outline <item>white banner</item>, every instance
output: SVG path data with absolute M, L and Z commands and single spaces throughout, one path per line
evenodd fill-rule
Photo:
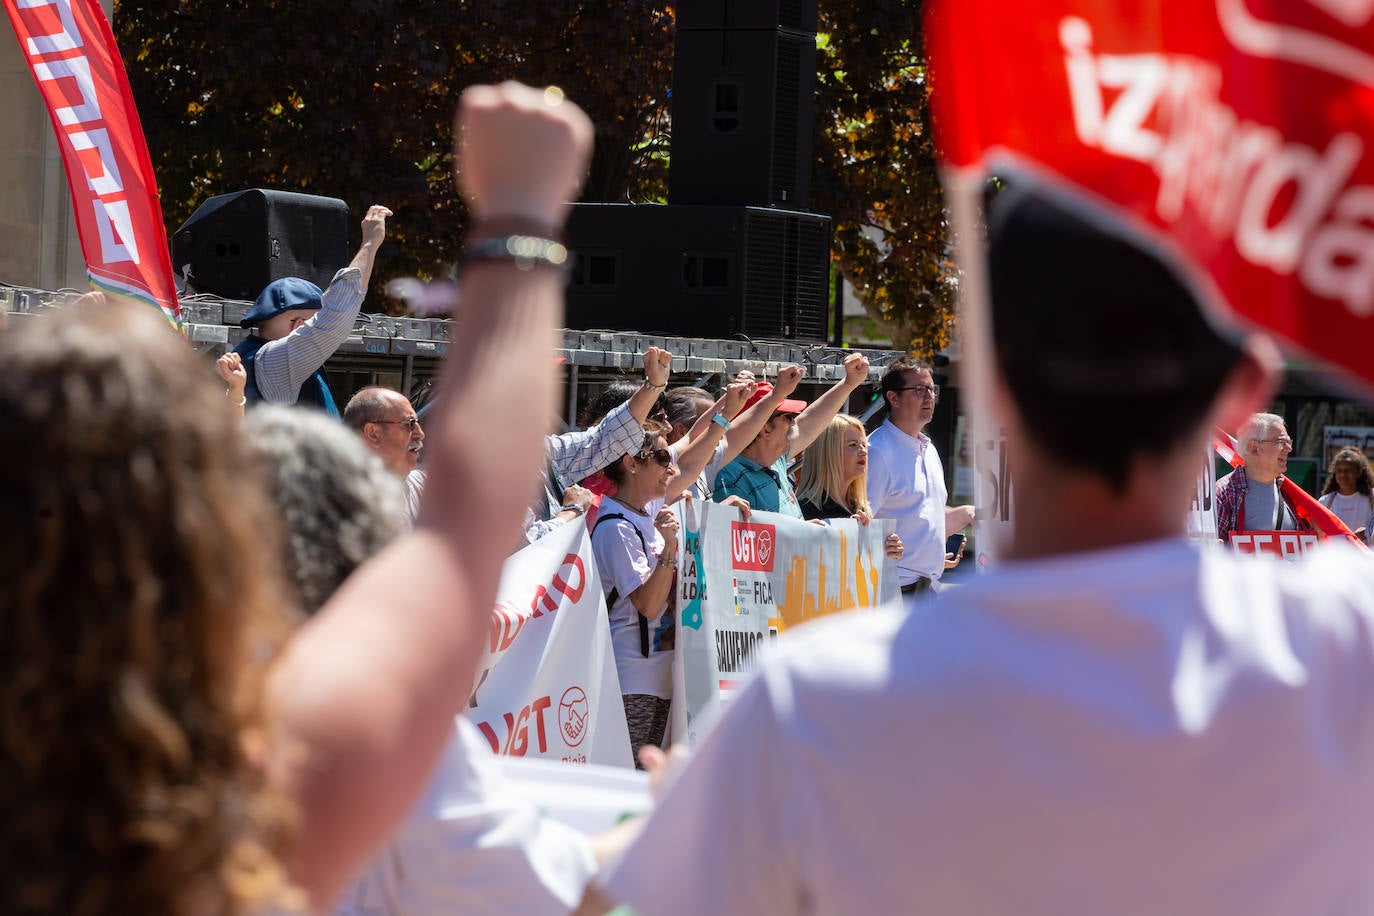
M 1212 449 L 1206 449 L 1195 483 L 1195 490 L 1186 519 L 1186 537 L 1192 542 L 1202 544 L 1212 544 L 1218 540 L 1214 506 L 1216 481 L 1215 466 L 1215 456 Z
M 540 757 L 577 765 L 592 763 L 632 767 L 629 739 L 612 651 L 605 604 L 586 526 L 568 523 L 506 560 L 475 690 L 467 714 L 497 755 Z
M 900 598 L 895 563 L 884 555 L 884 539 L 894 528 L 893 520 L 875 520 L 866 528 L 847 518 L 822 526 L 773 513 L 754 511 L 749 523 L 742 522 L 736 508 L 713 503 L 690 502 L 677 508 L 682 527 L 679 538 L 678 619 L 674 676 L 673 739 L 695 743 L 703 714 L 713 713 L 757 666 L 759 647 L 776 639 L 782 632 L 809 619 L 858 607 L 871 607 Z

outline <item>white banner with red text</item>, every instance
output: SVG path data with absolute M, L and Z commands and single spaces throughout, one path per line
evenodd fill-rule
M 632 767 L 629 739 L 613 655 L 605 604 L 586 526 L 569 523 L 511 556 L 505 563 L 477 681 L 467 715 L 497 754 L 518 757 L 540 757 L 576 765 L 591 763 Z
M 788 629 L 820 616 L 899 600 L 896 564 L 884 555 L 884 538 L 893 531 L 893 520 L 875 520 L 866 527 L 851 519 L 834 520 L 823 526 L 768 512 L 754 512 L 746 524 L 733 506 L 687 501 L 677 507 L 681 528 L 679 535 L 678 616 L 674 672 L 673 739 L 694 744 L 704 716 L 712 716 L 757 666 L 761 650 Z
M 111 294 L 158 306 L 173 323 L 180 324 L 179 309 L 154 173 L 122 60 L 107 20 L 98 0 L 3 0 L 23 54 L 45 102 L 61 153 L 87 271 L 93 285 Z

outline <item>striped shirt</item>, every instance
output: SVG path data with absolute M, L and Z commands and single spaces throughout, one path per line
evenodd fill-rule
M 366 294 L 361 282 L 362 273 L 357 267 L 348 267 L 337 272 L 322 297 L 322 306 L 314 315 L 285 338 L 269 341 L 258 350 L 254 362 L 255 382 L 264 402 L 280 404 L 295 404 L 304 383 L 315 373 L 349 336 Z

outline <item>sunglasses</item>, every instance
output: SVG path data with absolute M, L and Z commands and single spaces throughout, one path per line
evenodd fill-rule
M 405 425 L 407 429 L 412 431 L 420 425 L 420 419 L 415 416 L 400 419 L 381 420 L 371 421 L 381 424 L 386 424 Z
M 653 450 L 642 450 L 635 456 L 638 460 L 645 461 L 652 459 L 656 461 L 662 467 L 669 467 L 673 462 L 673 456 L 669 449 L 665 448 L 660 448 Z

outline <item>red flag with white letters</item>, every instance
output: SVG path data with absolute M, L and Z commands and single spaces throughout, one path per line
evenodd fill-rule
M 61 149 L 88 275 L 93 285 L 107 292 L 158 306 L 170 320 L 180 326 L 179 309 L 153 169 L 126 75 L 108 22 L 97 0 L 3 0 L 31 72 L 44 99 Z
M 1272 331 L 1293 345 L 1336 364 L 1368 383 L 1374 376 L 1374 123 L 1374 0 L 932 0 L 927 4 L 926 37 L 938 144 L 946 168 L 957 181 L 1006 167 L 1084 196 L 1173 254 L 1220 309 Z

